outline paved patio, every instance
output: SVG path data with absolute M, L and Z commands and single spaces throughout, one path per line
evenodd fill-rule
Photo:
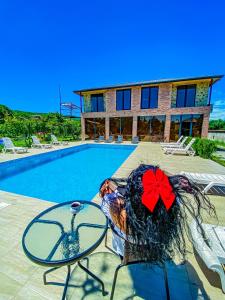
M 12 204 L 0 210 L 0 299 L 15 299 L 19 300 L 40 299 L 56 300 L 61 298 L 62 292 L 62 287 L 48 285 L 44 285 L 42 279 L 42 275 L 45 269 L 34 264 L 26 258 L 23 252 L 21 244 L 21 239 L 24 229 L 31 219 L 41 211 L 53 204 L 53 203 L 0 191 L 0 202 Z M 168 156 L 164 155 L 158 144 L 146 143 L 140 143 L 137 148 L 121 166 L 114 175 L 122 177 L 129 175 L 127 174 L 141 163 L 155 164 L 159 165 L 165 170 L 171 173 L 177 173 L 184 171 L 216 173 L 225 174 L 225 168 L 212 161 L 202 159 L 198 157 L 172 156 Z M 176 281 L 178 287 L 183 287 L 182 292 L 172 295 L 172 299 L 185 299 L 185 289 L 191 291 L 193 299 L 212 299 L 214 300 L 225 299 L 225 295 L 221 291 L 220 281 L 217 275 L 207 270 L 197 254 L 191 253 L 185 265 L 179 265 L 179 259 L 169 269 L 169 280 L 172 286 Z M 131 268 L 126 268 L 121 273 L 118 282 L 119 282 L 114 299 L 152 299 L 150 295 L 154 295 L 154 299 L 162 299 L 154 288 L 154 282 L 158 282 L 162 279 L 159 273 L 148 270 L 140 266 Z M 106 288 L 110 291 L 114 269 L 119 264 L 119 259 L 110 253 L 101 245 L 94 254 L 91 255 L 90 262 L 90 267 L 96 274 L 101 276 L 106 284 Z M 102 297 L 97 285 L 90 279 L 86 278 L 85 273 L 75 267 L 73 273 L 71 284 L 75 284 L 78 288 L 68 288 L 68 299 L 109 299 L 108 296 Z M 225 197 L 211 196 L 209 197 L 216 207 L 219 224 L 225 225 Z M 50 280 L 58 280 L 63 282 L 67 271 L 63 268 L 49 275 Z M 2 153 L 0 161 L 12 159 L 16 156 L 11 154 L 3 155 Z M 28 155 L 43 152 L 43 150 L 36 150 L 32 149 Z M 146 278 L 151 278 L 152 286 L 147 285 Z M 216 221 L 208 218 L 204 221 L 213 223 Z M 94 201 L 99 201 L 98 196 L 96 196 Z M 18 158 L 23 155 L 17 155 Z

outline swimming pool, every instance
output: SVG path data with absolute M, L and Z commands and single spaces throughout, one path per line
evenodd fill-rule
M 90 200 L 94 197 L 98 190 L 100 184 L 104 179 L 113 175 L 113 174 L 133 151 L 137 147 L 130 145 L 105 145 L 86 144 L 78 146 L 62 149 L 22 158 L 6 162 L 0 163 L 0 190 L 60 203 L 61 202 L 77 199 Z

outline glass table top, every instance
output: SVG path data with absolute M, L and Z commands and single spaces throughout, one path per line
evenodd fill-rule
M 104 237 L 108 226 L 106 217 L 105 216 L 98 205 L 94 203 L 86 201 L 79 201 L 81 204 L 81 209 L 76 215 L 72 214 L 71 208 L 72 201 L 56 205 L 46 210 L 36 217 L 32 221 L 27 227 L 23 236 L 23 247 L 26 254 L 31 260 L 41 264 L 49 264 L 53 265 L 58 263 L 65 264 L 69 262 L 78 260 L 93 251 L 100 243 Z

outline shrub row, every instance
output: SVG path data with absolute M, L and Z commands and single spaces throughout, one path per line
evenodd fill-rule
M 215 141 L 210 140 L 205 138 L 197 138 L 194 144 L 193 145 L 194 150 L 196 151 L 196 155 L 197 155 L 203 158 L 208 159 L 212 158 L 213 153 L 216 151 L 217 147 Z

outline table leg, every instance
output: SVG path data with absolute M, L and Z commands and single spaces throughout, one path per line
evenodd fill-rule
M 80 261 L 78 261 L 78 266 L 83 270 L 94 279 L 100 283 L 102 287 L 102 295 L 105 296 L 109 293 L 105 290 L 104 282 L 98 277 L 94 274 L 88 269 L 82 265 Z

